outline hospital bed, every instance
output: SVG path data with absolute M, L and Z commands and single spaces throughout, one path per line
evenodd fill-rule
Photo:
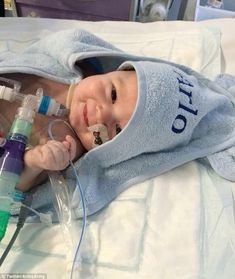
M 88 218 L 85 235 L 80 253 L 80 266 L 75 278 L 88 279 L 212 279 L 235 279 L 235 184 L 219 177 L 202 159 L 188 163 L 164 174 L 131 187 L 120 195 L 107 207 L 98 213 Z M 120 48 L 130 53 L 162 58 L 187 65 L 211 78 L 222 72 L 235 74 L 235 32 L 235 19 L 221 19 L 197 22 L 176 21 L 170 22 L 156 22 L 143 24 L 135 22 L 87 22 L 51 19 L 23 18 L 0 18 L 0 52 L 11 51 L 18 52 L 42 37 L 55 31 L 72 28 L 82 28 L 92 32 Z M 66 258 L 67 249 L 59 224 L 49 226 L 39 223 L 26 223 L 0 270 L 0 277 L 9 274 L 19 274 L 31 276 L 26 278 L 45 278 L 49 279 L 68 278 Z M 0 252 L 3 252 L 15 229 L 15 224 L 11 223 L 8 227 L 7 233 L 0 245 Z

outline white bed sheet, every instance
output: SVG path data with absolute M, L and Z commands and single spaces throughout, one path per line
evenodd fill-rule
M 132 187 L 123 193 L 106 208 L 99 213 L 89 218 L 81 254 L 81 262 L 80 269 L 75 278 L 115 279 L 117 278 L 128 279 L 235 279 L 235 250 L 234 204 L 235 188 L 234 184 L 219 177 L 206 165 L 193 161 L 158 177 Z M 235 37 L 227 30 L 235 24 L 234 19 L 225 19 L 200 22 L 157 22 L 144 24 L 129 22 L 85 22 L 61 20 L 10 18 L 0 19 L 0 52 L 9 51 L 17 52 L 21 50 L 27 45 L 45 35 L 58 30 L 78 27 L 91 31 L 116 45 L 126 51 L 138 54 L 154 56 L 188 65 L 207 76 L 212 78 L 221 71 L 235 74 Z M 66 272 L 66 247 L 58 224 L 48 228 L 42 224 L 26 224 L 0 271 L 0 275 L 12 273 L 43 274 L 49 279 L 60 278 L 69 278 Z M 2 253 L 15 227 L 10 223 L 6 236 L 0 246 Z

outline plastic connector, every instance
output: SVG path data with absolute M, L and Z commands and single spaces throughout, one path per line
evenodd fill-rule
M 15 90 L 11 88 L 4 86 L 0 86 L 0 99 L 7 100 L 5 101 L 13 102 L 15 100 L 16 94 Z

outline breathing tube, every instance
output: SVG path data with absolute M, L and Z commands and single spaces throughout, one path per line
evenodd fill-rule
M 67 115 L 69 110 L 49 96 L 43 95 L 43 90 L 44 89 L 40 88 L 36 90 L 36 95 L 31 95 L 31 98 L 34 99 L 35 104 L 34 108 L 35 112 L 49 116 L 53 116 L 52 115 L 60 117 Z M 21 87 L 20 83 L 17 81 L 11 80 L 6 78 L 0 77 L 0 99 L 5 100 L 11 102 L 22 102 L 25 98 L 25 94 L 20 93 L 20 89 Z
M 25 150 L 31 131 L 34 115 L 35 114 L 33 109 L 34 105 L 29 99 L 26 99 L 15 115 L 15 119 L 8 134 L 7 138 L 1 140 L 0 149 L 0 215 L 0 241 L 2 240 L 5 234 L 9 219 L 10 215 L 10 211 L 12 203 L 12 199 L 15 187 L 19 181 L 20 177 L 23 167 L 23 158 Z

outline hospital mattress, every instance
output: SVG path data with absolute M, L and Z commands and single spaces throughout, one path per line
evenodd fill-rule
M 219 177 L 204 160 L 197 160 L 176 168 L 162 175 L 133 186 L 124 192 L 108 206 L 96 214 L 88 218 L 85 235 L 79 257 L 80 265 L 73 278 L 89 279 L 235 279 L 235 184 Z M 155 22 L 151 23 L 123 22 L 89 22 L 49 19 L 15 18 L 0 18 L 0 52 L 19 52 L 43 36 L 59 30 L 73 28 L 82 28 L 92 32 L 127 52 L 136 54 L 156 57 L 187 65 L 211 78 L 222 72 L 235 74 L 235 34 L 230 31 L 235 29 L 235 19 L 221 19 L 197 22 Z M 66 254 L 68 253 L 59 223 L 50 226 L 40 223 L 26 223 L 0 270 L 0 278 L 36 278 L 59 279 L 69 278 Z M 8 228 L 6 236 L 0 244 L 0 254 L 4 251 L 15 229 L 15 224 L 11 223 Z M 6 277 L 13 274 L 20 277 Z

